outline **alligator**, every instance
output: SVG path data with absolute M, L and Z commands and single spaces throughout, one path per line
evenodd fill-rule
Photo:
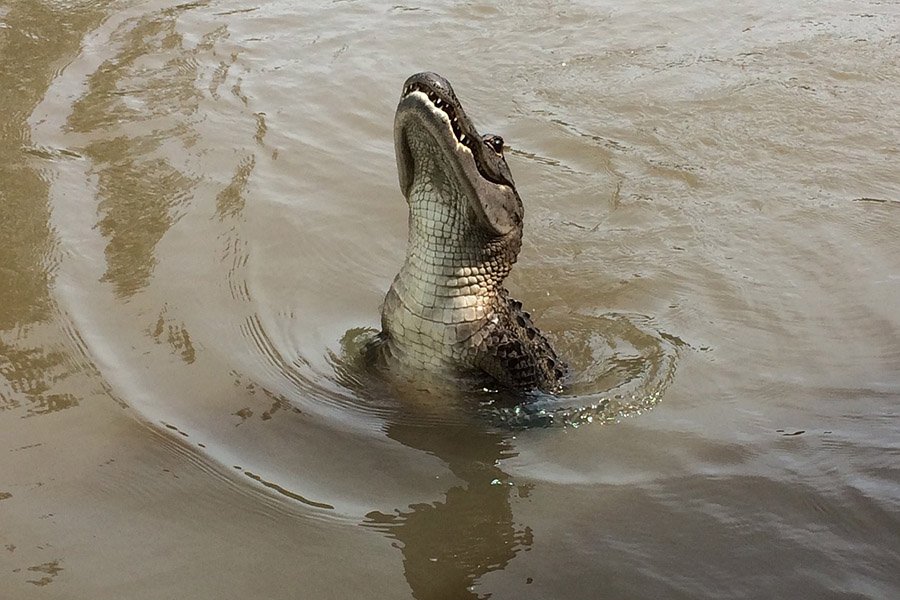
M 501 389 L 559 391 L 566 367 L 518 301 L 511 299 L 502 284 L 517 258 L 522 242 L 524 209 L 504 156 L 504 141 L 499 135 L 479 135 L 447 80 L 434 73 L 418 73 L 406 79 L 394 121 L 394 142 L 401 190 L 409 205 L 409 234 L 405 261 L 385 297 L 381 316 L 382 330 L 365 348 L 370 358 L 419 373 L 468 374 Z

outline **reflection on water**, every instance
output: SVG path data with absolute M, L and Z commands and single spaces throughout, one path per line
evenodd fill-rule
M 386 436 L 410 448 L 424 451 L 444 461 L 457 480 L 445 491 L 442 499 L 367 514 L 364 523 L 394 540 L 403 554 L 404 573 L 415 598 L 487 598 L 476 592 L 476 584 L 489 572 L 502 569 L 520 552 L 529 549 L 534 540 L 530 526 L 515 523 L 510 503 L 511 492 L 526 498 L 530 485 L 516 485 L 500 466 L 503 461 L 517 456 L 512 440 L 514 430 L 556 425 L 573 426 L 608 423 L 644 412 L 657 404 L 674 376 L 677 349 L 684 344 L 676 338 L 637 327 L 637 316 L 605 315 L 599 318 L 582 317 L 573 323 L 558 350 L 573 358 L 574 377 L 557 397 L 547 394 L 463 393 L 452 385 L 443 390 L 437 382 L 430 386 L 422 381 L 401 381 L 366 361 L 363 348 L 376 331 L 354 328 L 342 337 L 342 356 L 331 356 L 338 381 L 355 392 L 352 397 L 387 420 Z
M 166 318 L 166 312 L 164 308 L 150 334 L 158 343 L 166 343 L 188 364 L 193 363 L 196 356 L 196 352 L 188 332 L 183 323 L 173 323 Z
M 486 573 L 504 568 L 509 561 L 532 544 L 532 534 L 529 527 L 515 524 L 508 498 L 514 489 L 519 495 L 527 494 L 527 488 L 517 487 L 499 467 L 500 461 L 516 454 L 508 440 L 510 434 L 487 430 L 483 423 L 406 423 L 399 421 L 389 423 L 386 429 L 387 436 L 409 447 L 425 451 L 444 460 L 459 481 L 447 490 L 444 499 L 415 504 L 388 512 L 373 511 L 366 515 L 365 525 L 376 529 L 398 542 L 403 555 L 404 573 L 415 598 L 422 600 L 444 598 L 486 598 L 474 591 L 474 584 Z
M 189 201 L 198 179 L 181 171 L 169 158 L 178 146 L 184 151 L 194 143 L 185 120 L 197 110 L 200 95 L 194 87 L 198 76 L 196 55 L 211 49 L 221 30 L 210 33 L 190 50 L 176 26 L 180 10 L 167 10 L 140 20 L 112 41 L 119 47 L 118 54 L 104 62 L 87 83 L 87 92 L 75 104 L 67 124 L 76 133 L 102 133 L 102 137 L 88 144 L 83 151 L 92 160 L 98 179 L 99 210 L 103 216 L 97 225 L 108 241 L 106 252 L 106 271 L 101 280 L 112 282 L 120 296 L 130 296 L 146 285 L 156 264 L 155 246 L 178 217 L 178 207 Z
M 216 200 L 217 208 L 217 212 L 221 218 L 233 218 L 239 215 L 243 211 L 245 200 L 245 191 L 250 176 L 253 170 L 255 163 L 255 158 L 251 156 L 242 160 L 239 164 L 233 176 L 231 181 L 218 195 Z
M 76 50 L 84 34 L 103 18 L 103 5 L 89 5 L 63 8 L 49 4 L 16 4 L 3 8 L 0 14 L 0 131 L 0 411 L 22 407 L 25 416 L 46 414 L 79 405 L 79 396 L 69 391 L 61 391 L 55 383 L 67 378 L 81 368 L 55 336 L 54 327 L 41 326 L 53 315 L 54 305 L 50 292 L 55 265 L 53 233 L 49 225 L 48 180 L 44 165 L 56 154 L 33 145 L 27 120 L 51 81 L 58 73 L 59 63 Z
M 0 125 L 0 258 L 0 332 L 47 318 L 50 307 L 48 285 L 52 275 L 47 265 L 53 241 L 49 227 L 48 184 L 41 172 L 42 163 L 28 152 L 32 147 L 27 119 L 40 100 L 49 83 L 58 73 L 58 64 L 76 50 L 84 33 L 97 24 L 103 15 L 102 6 L 84 6 L 72 9 L 41 3 L 16 3 L 4 9 L 1 18 L 5 26 L 0 29 Z
M 175 220 L 171 210 L 183 201 L 192 183 L 163 160 L 153 160 L 140 164 L 122 158 L 121 148 L 117 154 L 114 143 L 111 149 L 105 146 L 102 152 L 88 147 L 89 152 L 96 161 L 103 152 L 110 150 L 119 158 L 101 167 L 99 190 L 104 199 L 100 206 L 105 216 L 98 223 L 101 232 L 110 240 L 106 249 L 107 269 L 102 280 L 112 282 L 120 296 L 130 296 L 146 284 L 155 265 L 154 248 Z
M 27 416 L 46 414 L 79 405 L 78 397 L 69 392 L 61 393 L 54 392 L 54 381 L 65 378 L 75 372 L 76 368 L 64 351 L 47 351 L 42 348 L 24 348 L 6 344 L 0 340 L 0 404 L 0 411 L 17 408 L 24 402 Z

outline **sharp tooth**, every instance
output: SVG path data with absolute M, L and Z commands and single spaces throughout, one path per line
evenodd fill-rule
M 462 134 L 460 137 L 459 142 L 465 144 L 466 142 L 466 138 L 465 134 Z
M 437 107 L 441 107 L 443 103 L 441 99 L 439 98 L 437 98 L 434 102 L 435 106 Z

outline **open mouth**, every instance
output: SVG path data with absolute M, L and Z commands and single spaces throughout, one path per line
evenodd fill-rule
M 407 86 L 403 92 L 403 99 L 416 92 L 424 94 L 428 99 L 431 105 L 444 113 L 448 118 L 452 131 L 457 142 L 467 147 L 471 152 L 473 149 L 472 144 L 476 142 L 471 135 L 467 135 L 462 129 L 455 107 L 450 103 L 445 100 L 436 92 L 426 85 L 416 82 Z

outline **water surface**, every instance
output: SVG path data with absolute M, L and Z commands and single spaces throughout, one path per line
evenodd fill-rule
M 406 4 L 370 2 L 47 2 L 0 2 L 0 567 L 2 597 L 89 598 L 892 598 L 900 596 L 900 436 L 896 427 L 900 380 L 900 5 L 880 2 L 765 2 L 739 9 L 714 3 L 489 2 Z M 405 77 L 426 68 L 447 76 L 481 131 L 503 134 L 526 214 L 525 243 L 508 285 L 573 367 L 563 395 L 513 407 L 489 396 L 388 383 L 359 367 L 355 352 L 366 332 L 378 327 L 380 303 L 404 257 L 407 208 L 399 192 L 392 145 L 393 112 Z

